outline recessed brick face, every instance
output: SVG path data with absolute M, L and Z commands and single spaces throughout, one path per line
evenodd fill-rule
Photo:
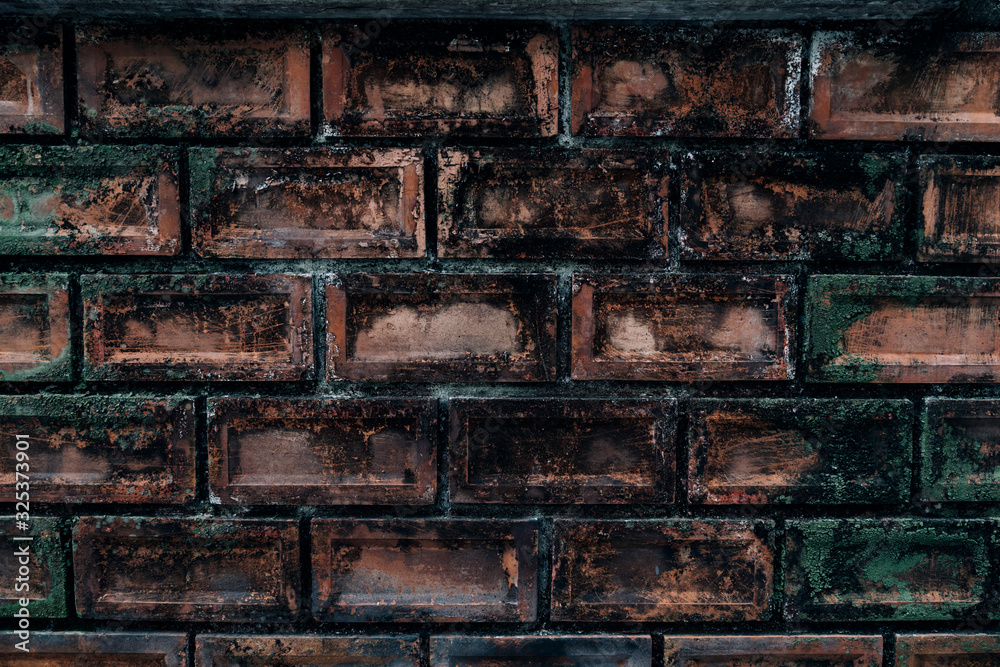
M 67 614 L 66 591 L 67 582 L 66 564 L 60 536 L 59 520 L 51 518 L 34 518 L 26 531 L 16 516 L 0 517 L 0 591 L 0 618 L 14 618 L 25 607 L 33 618 L 64 618 Z M 21 567 L 27 567 L 28 573 L 24 574 Z M 26 607 L 22 605 L 21 600 L 27 601 Z M 31 540 L 18 539 L 27 537 Z
M 993 501 L 1000 497 L 1000 462 L 997 458 L 1000 447 L 1000 400 L 972 399 L 968 400 L 933 398 L 926 401 L 923 416 L 921 447 L 921 495 L 924 500 L 936 502 L 946 501 L 957 502 Z
M 69 667 L 92 664 L 102 667 L 185 667 L 187 663 L 187 636 L 182 633 L 163 633 L 109 632 L 104 631 L 79 633 L 31 632 L 28 653 L 15 647 L 14 642 L 6 642 L 0 646 L 0 654 L 7 664 L 13 667 Z
M 1000 161 L 991 158 L 967 156 L 922 157 L 919 164 L 922 199 L 920 211 L 922 240 L 918 256 L 918 260 L 932 262 L 997 262 L 1000 258 Z
M 883 640 L 881 636 L 850 636 L 816 635 L 772 636 L 765 635 L 720 637 L 710 636 L 668 636 L 664 638 L 665 664 L 674 667 L 698 667 L 709 664 L 721 667 L 748 667 L 752 665 L 808 665 L 818 667 L 876 667 L 882 664 Z
M 387 667 L 418 667 L 420 652 L 418 636 L 356 636 L 352 637 L 275 635 L 270 636 L 224 635 L 208 634 L 197 637 L 197 666 L 202 667 L 269 667 L 273 665 L 297 665 L 301 667 L 318 667 L 332 665 L 383 665 Z
M 70 325 L 68 276 L 63 274 L 35 275 L 0 274 L 0 380 L 7 382 L 30 381 L 70 381 Z
M 29 20 L 21 23 L 6 21 L 0 23 L 0 29 L 5 38 L 0 47 L 0 134 L 56 135 L 65 131 L 62 27 L 43 21 L 39 27 Z
M 936 667 L 956 667 L 960 665 L 971 667 L 986 666 L 1000 658 L 1000 636 L 994 634 L 964 633 L 948 634 L 896 634 L 896 664 L 900 667 L 920 667 L 932 665 Z
M 466 637 L 462 636 L 444 636 L 431 638 L 430 654 L 432 667 L 460 667 L 487 664 L 528 664 L 541 666 L 556 665 L 573 667 L 600 664 L 612 664 L 622 667 L 643 667 L 651 664 L 652 642 L 649 636 L 621 636 L 571 635 L 567 636 Z

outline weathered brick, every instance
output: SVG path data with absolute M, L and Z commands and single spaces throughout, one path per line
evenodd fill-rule
M 14 511 L 18 513 L 27 512 L 30 516 L 28 530 L 19 529 L 14 516 L 0 517 L 0 618 L 11 618 L 22 608 L 19 601 L 23 599 L 29 600 L 28 608 L 31 618 L 61 618 L 67 616 L 65 555 L 59 532 L 59 519 L 34 517 L 30 503 L 32 499 L 30 489 L 21 490 L 21 500 L 14 505 Z M 27 564 L 21 562 L 22 556 L 15 553 L 26 547 L 29 554 Z M 20 569 L 26 565 L 29 570 L 26 582 Z M 18 537 L 30 537 L 32 540 L 19 540 Z M 3 645 L 14 643 L 8 640 Z
M 988 667 L 996 664 L 1000 657 L 1000 635 L 968 633 L 896 634 L 896 667 Z
M 318 620 L 339 622 L 362 621 L 534 621 L 536 613 L 538 525 L 535 521 L 505 521 L 468 519 L 428 520 L 364 520 L 312 519 L 313 613 Z
M 88 275 L 81 278 L 86 323 L 84 335 L 84 376 L 91 380 L 298 380 L 312 377 L 311 277 L 307 275 L 176 275 L 156 274 L 152 275 Z
M 978 382 L 996 382 L 1000 377 L 1000 332 L 996 326 L 1000 313 L 1000 279 L 950 277 L 821 275 L 808 278 L 805 353 L 808 366 L 807 380 L 827 382 L 899 382 L 903 383 Z
M 918 260 L 930 262 L 1000 262 L 1000 160 L 988 157 L 960 156 L 922 156 L 919 161 L 920 185 L 922 196 Z
M 410 381 L 535 382 L 553 380 L 555 375 L 556 277 L 544 274 L 413 274 L 355 274 L 326 277 L 328 376 L 330 380 Z
M 63 274 L 0 274 L 0 380 L 8 382 L 29 381 L 69 381 L 71 374 L 69 333 L 70 327 L 68 288 L 68 276 Z
M 921 30 L 895 30 L 874 33 L 848 32 L 816 32 L 813 39 L 811 66 L 812 84 L 811 132 L 814 137 L 833 139 L 957 141 L 992 141 L 1000 139 L 1000 78 L 996 76 L 1000 61 L 1000 38 L 994 33 L 955 33 Z
M 699 504 L 752 504 L 787 503 L 824 504 L 856 503 L 860 504 L 901 503 L 909 501 L 912 460 L 912 405 L 906 400 L 762 399 L 702 399 L 693 401 L 689 408 L 689 500 Z
M 394 21 L 380 21 L 377 35 L 370 36 L 361 25 L 328 26 L 323 35 L 323 98 L 327 131 L 336 135 L 387 136 L 435 135 L 513 137 L 548 137 L 556 135 L 558 118 L 558 38 L 550 28 L 528 24 L 416 24 Z
M 180 251 L 180 213 L 178 196 L 177 155 L 169 149 L 141 147 L 89 146 L 74 147 L 11 146 L 0 148 L 0 255 L 174 255 Z
M 784 30 L 732 30 L 702 31 L 627 26 L 615 28 L 574 27 L 573 32 L 572 133 L 587 136 L 620 136 L 797 137 L 800 124 L 799 92 L 803 45 L 800 35 Z
M 665 667 L 699 667 L 710 664 L 714 667 L 746 667 L 766 665 L 790 665 L 816 667 L 880 667 L 882 663 L 883 640 L 881 636 L 810 635 L 698 636 L 669 636 L 664 637 Z
M 436 401 L 432 399 L 283 399 L 224 398 L 211 400 L 209 410 L 209 481 L 212 492 L 222 503 L 253 504 L 391 504 L 425 505 L 434 503 L 437 478 L 436 451 Z
M 0 48 L 0 134 L 63 134 L 65 127 L 63 76 L 63 47 L 61 26 L 48 24 L 48 15 L 44 24 L 36 27 L 35 22 L 39 15 L 24 18 L 20 23 L 9 21 L 0 22 L 0 34 L 7 36 Z
M 94 137 L 246 136 L 307 135 L 310 127 L 308 37 L 303 29 L 249 30 L 219 23 L 151 24 L 148 28 L 134 22 L 120 25 L 86 26 L 77 31 L 79 120 L 82 133 Z
M 783 276 L 661 275 L 618 276 L 573 275 L 572 350 L 572 378 L 578 380 L 607 379 L 626 380 L 784 380 L 793 378 L 795 303 L 792 278 Z
M 16 434 L 29 434 L 28 467 L 21 470 L 30 475 L 31 501 L 47 503 L 181 503 L 193 498 L 195 481 L 195 421 L 193 400 L 179 396 L 166 399 L 140 398 L 132 396 L 67 396 L 54 394 L 43 396 L 0 396 L 0 502 L 14 502 L 17 466 Z
M 586 521 L 555 519 L 551 619 L 562 621 L 731 621 L 764 620 L 770 615 L 774 562 L 773 521 L 716 520 Z
M 425 231 L 423 217 L 423 158 L 419 150 L 398 148 L 354 150 L 320 149 L 242 149 L 204 148 L 190 150 L 191 191 L 196 249 L 202 256 L 232 258 L 246 257 L 297 258 L 421 257 L 425 252 Z
M 561 150 L 519 149 L 464 150 L 444 149 L 439 153 L 438 198 L 438 256 L 446 257 L 547 258 L 572 257 L 661 258 L 665 256 L 667 207 L 668 155 L 599 149 Z
M 785 617 L 790 620 L 844 621 L 911 620 L 938 620 L 965 618 L 983 602 L 990 568 L 989 559 L 990 523 L 982 520 L 901 518 L 897 519 L 805 519 L 787 521 L 783 565 L 785 580 Z
M 651 663 L 652 645 L 650 636 L 626 635 L 622 636 L 600 635 L 472 637 L 452 635 L 430 637 L 430 667 L 472 667 L 517 664 L 539 666 L 555 665 L 569 667 L 579 667 L 599 665 L 614 665 L 618 667 L 649 667 Z
M 921 500 L 932 502 L 994 502 L 1000 500 L 1000 400 L 978 399 L 961 400 L 957 399 L 927 398 L 924 405 L 921 445 Z
M 485 399 L 467 398 L 449 400 L 451 491 L 451 502 L 564 503 L 672 502 L 674 494 L 676 418 L 677 408 L 675 399 Z
M 820 259 L 868 261 L 899 259 L 903 247 L 904 159 L 901 155 L 843 154 L 734 153 L 730 151 L 705 153 L 689 159 L 685 165 L 680 212 L 680 246 L 682 258 L 718 260 L 799 260 Z
M 382 667 L 418 667 L 420 663 L 419 637 L 415 635 L 393 636 L 356 636 L 232 635 L 207 634 L 196 637 L 197 667 L 273 667 L 294 665 L 298 667 L 328 667 L 334 665 L 378 665 Z
M 200 517 L 181 519 L 164 517 L 80 517 L 73 531 L 73 561 L 77 611 L 81 618 L 143 619 L 258 622 L 269 620 L 294 620 L 299 608 L 299 534 L 296 520 L 229 520 Z
M 57 633 L 36 631 L 31 629 L 28 653 L 15 648 L 15 640 L 3 642 L 0 646 L 0 662 L 9 667 L 122 667 L 187 667 L 187 635 L 180 633 L 133 633 L 101 631 L 97 632 L 73 632 Z

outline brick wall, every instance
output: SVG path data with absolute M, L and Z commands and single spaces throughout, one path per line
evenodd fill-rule
M 1000 562 L 1000 270 L 1000 45 L 1000 35 L 942 22 L 661 24 L 422 23 L 392 16 L 368 22 L 202 22 L 141 25 L 10 23 L 0 63 L 0 501 L 0 612 L 14 629 L 29 612 L 31 654 L 18 651 L 12 630 L 0 648 L 4 665 L 206 666 L 269 665 L 808 665 L 813 667 L 995 664 L 1000 658 Z M 23 608 L 16 584 L 23 544 L 28 544 L 30 602 Z

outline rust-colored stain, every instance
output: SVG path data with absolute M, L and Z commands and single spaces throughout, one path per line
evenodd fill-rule
M 161 632 L 123 632 L 102 630 L 98 632 L 67 632 L 31 631 L 28 653 L 15 647 L 15 642 L 6 642 L 0 645 L 0 660 L 10 667 L 114 667 L 187 667 L 187 635 L 183 633 Z
M 572 133 L 580 136 L 677 136 L 790 138 L 797 135 L 800 121 L 799 92 L 803 52 L 802 38 L 793 32 L 773 30 L 730 30 L 706 37 L 693 31 L 628 26 L 616 28 L 573 27 Z
M 415 635 L 391 636 L 380 635 L 360 636 L 320 636 L 268 635 L 256 634 L 250 635 L 226 634 L 199 634 L 196 639 L 197 665 L 207 667 L 323 667 L 337 665 L 347 665 L 389 667 L 418 667 L 420 663 L 419 637 Z
M 10 381 L 29 380 L 68 380 L 70 371 L 69 356 L 69 311 L 68 276 L 57 273 L 25 280 L 14 274 L 0 275 L 0 380 Z
M 792 635 L 744 635 L 722 636 L 669 635 L 664 638 L 665 666 L 670 667 L 776 667 L 782 666 L 837 667 L 874 667 L 882 664 L 883 638 L 878 636 L 796 634 Z
M 318 149 L 193 149 L 190 158 L 200 163 L 192 184 L 196 246 L 200 254 L 211 257 L 314 258 L 375 258 L 420 257 L 424 254 L 423 158 L 417 149 L 368 149 L 353 151 Z
M 47 16 L 36 26 L 38 16 L 32 16 L 20 25 L 8 32 L 0 52 L 0 134 L 63 134 L 65 127 L 62 26 L 50 24 Z
M 437 486 L 437 465 L 435 441 L 436 403 L 431 399 L 262 399 L 222 398 L 211 401 L 209 432 L 209 483 L 217 501 L 228 504 L 393 504 L 424 505 L 433 503 Z
M 669 399 L 465 399 L 449 400 L 451 482 L 451 502 L 463 503 L 614 503 L 671 501 L 673 497 L 676 403 Z
M 877 34 L 821 31 L 814 34 L 811 61 L 812 89 L 811 133 L 815 137 L 829 139 L 956 141 L 995 141 L 1000 134 L 1000 40 L 995 33 L 903 32 Z
M 230 520 L 201 517 L 190 519 L 135 517 L 79 517 L 72 533 L 77 613 L 84 618 L 228 621 L 294 620 L 299 606 L 299 542 L 297 520 Z
M 558 123 L 558 39 L 549 29 L 527 25 L 477 24 L 463 26 L 412 24 L 394 21 L 382 26 L 377 39 L 370 39 L 361 25 L 330 26 L 324 31 L 323 46 L 324 112 L 329 134 L 352 136 L 407 136 L 413 134 L 536 137 L 555 137 Z
M 920 210 L 922 217 L 922 240 L 918 255 L 919 261 L 934 262 L 1000 262 L 1000 163 L 993 159 L 962 156 L 941 156 L 937 157 L 921 157 L 920 164 L 922 202 Z
M 586 634 L 582 635 L 510 636 L 462 636 L 456 635 L 432 636 L 430 642 L 430 667 L 507 667 L 514 665 L 577 667 L 604 665 L 611 667 L 649 667 L 652 657 L 652 642 L 650 636 Z
M 267 135 L 303 135 L 309 132 L 309 47 L 304 30 L 256 32 L 233 29 L 189 26 L 183 33 L 173 35 L 132 25 L 127 27 L 89 26 L 77 31 L 78 83 L 81 129 L 87 135 L 101 137 Z
M 741 620 L 765 620 L 769 615 L 773 579 L 774 555 L 771 521 L 725 520 L 589 521 L 556 518 L 552 578 L 552 620 L 612 621 Z
M 536 615 L 538 526 L 536 522 L 461 519 L 437 520 L 394 520 L 312 519 L 313 613 L 318 620 L 341 622 L 362 621 L 533 621 Z

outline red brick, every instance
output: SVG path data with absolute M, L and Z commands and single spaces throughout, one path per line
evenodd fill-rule
M 1000 40 L 995 33 L 966 33 L 930 32 L 921 30 L 887 33 L 817 32 L 813 39 L 811 70 L 812 74 L 811 134 L 815 137 L 829 139 L 886 140 L 912 139 L 931 141 L 994 141 L 1000 138 L 1000 77 L 995 76 L 1000 64 Z
M 0 380 L 8 382 L 29 381 L 69 381 L 71 373 L 69 334 L 70 325 L 69 318 L 68 276 L 63 274 L 0 274 Z
M 140 517 L 85 517 L 80 517 L 73 531 L 73 557 L 77 613 L 83 618 L 256 622 L 271 620 L 293 621 L 299 609 L 299 534 L 296 520 L 228 520 L 200 517 L 185 519 Z
M 819 275 L 809 277 L 806 308 L 808 380 L 827 382 L 896 382 L 905 383 L 980 382 L 991 383 L 1000 380 L 1000 337 L 996 324 L 1000 316 L 1000 279 L 951 277 Z
M 378 665 L 384 667 L 418 667 L 420 663 L 419 637 L 415 635 L 393 636 L 355 636 L 233 635 L 209 635 L 198 635 L 196 641 L 197 667 L 267 667 L 281 665 L 295 665 L 299 667 L 326 667 L 336 665 Z
M 156 275 L 88 275 L 81 278 L 86 324 L 84 335 L 84 376 L 91 380 L 297 380 L 311 377 L 312 368 L 311 278 L 307 275 Z
M 468 519 L 428 520 L 362 520 L 312 519 L 313 613 L 318 620 L 340 622 L 363 621 L 522 621 L 534 621 L 536 613 L 538 524 L 533 521 L 505 521 Z
M 215 23 L 199 25 L 189 24 L 173 29 L 154 26 L 146 28 L 133 22 L 119 26 L 87 26 L 77 31 L 79 117 L 82 132 L 88 136 L 114 137 L 239 136 L 307 135 L 310 127 L 309 79 L 309 44 L 304 30 L 273 28 L 259 32 Z
M 30 623 L 30 618 L 64 618 L 67 614 L 66 591 L 66 560 L 60 534 L 58 519 L 35 517 L 31 505 L 30 479 L 26 493 L 28 498 L 13 505 L 14 511 L 23 516 L 12 516 L 0 517 L 0 618 L 11 618 L 22 609 L 20 599 L 28 599 L 28 605 L 30 630 L 38 627 Z M 20 561 L 24 557 L 14 552 L 24 550 L 25 544 L 29 555 L 27 566 L 29 570 L 27 581 L 18 581 L 22 576 L 20 569 L 26 565 Z M 24 520 L 23 513 L 29 514 L 27 531 L 19 528 L 17 522 Z M 28 536 L 32 540 L 19 540 Z M 27 590 L 20 587 L 27 583 Z M 4 645 L 13 643 L 5 640 Z
M 551 619 L 559 621 L 742 621 L 767 619 L 772 596 L 774 553 L 771 521 L 723 520 L 585 521 L 555 519 Z
M 884 400 L 764 399 L 698 399 L 689 405 L 689 457 L 688 478 L 690 502 L 698 504 L 844 504 L 904 503 L 910 499 L 910 473 L 912 466 L 912 404 L 908 401 Z
M 676 401 L 672 399 L 485 399 L 467 398 L 449 400 L 451 483 L 451 502 L 571 503 L 671 502 L 674 497 Z
M 181 250 L 176 152 L 160 148 L 100 146 L 75 147 L 9 146 L 0 149 L 0 255 L 175 255 Z
M 793 378 L 795 304 L 792 278 L 783 276 L 651 275 L 621 276 L 573 275 L 572 378 L 578 380 L 610 379 L 623 380 L 784 380 Z
M 466 150 L 444 149 L 439 153 L 438 196 L 438 255 L 444 257 L 548 258 L 571 257 L 664 258 L 666 245 L 668 155 L 589 149 L 575 150 L 499 149 Z
M 187 635 L 179 633 L 137 633 L 109 632 L 103 629 L 98 632 L 74 632 L 60 633 L 31 631 L 27 654 L 14 647 L 17 640 L 6 641 L 0 645 L 0 661 L 9 667 L 112 667 L 187 667 Z
M 994 158 L 966 156 L 923 156 L 919 162 L 922 203 L 920 207 L 922 232 L 918 260 L 928 262 L 995 262 L 1000 260 L 1000 161 Z
M 542 274 L 355 274 L 326 277 L 328 380 L 408 381 L 537 382 L 555 379 L 556 277 Z
M 193 498 L 195 481 L 195 421 L 193 400 L 180 397 L 165 399 L 136 398 L 132 396 L 36 396 L 0 396 L 0 502 L 14 502 L 17 434 L 29 434 L 28 467 L 31 501 L 46 503 L 181 503 Z
M 599 665 L 614 665 L 618 667 L 647 667 L 651 664 L 652 644 L 650 636 L 628 636 L 596 635 L 474 637 L 452 635 L 430 637 L 430 667 L 471 667 L 501 665 L 517 665 L 579 667 Z
M 1000 500 L 1000 399 L 951 399 L 934 397 L 925 399 L 920 448 L 921 452 L 921 500 L 928 502 L 995 502 Z
M 700 667 L 709 663 L 714 667 L 756 667 L 762 665 L 808 665 L 812 667 L 880 667 L 882 663 L 883 640 L 881 636 L 810 635 L 700 636 L 668 636 L 664 638 L 665 667 Z
M 441 135 L 511 137 L 552 137 L 557 133 L 558 111 L 558 39 L 549 28 L 527 24 L 508 25 L 495 23 L 457 26 L 448 24 L 413 24 L 395 21 L 380 21 L 376 36 L 365 35 L 365 27 L 358 25 L 332 26 L 325 30 L 323 44 L 323 97 L 327 131 L 336 135 L 381 136 Z
M 573 28 L 572 133 L 587 136 L 797 137 L 800 123 L 799 94 L 803 41 L 799 35 L 783 30 L 725 30 L 716 32 L 630 26 L 615 28 Z
M 1000 657 L 1000 635 L 993 634 L 962 633 L 896 634 L 896 666 L 901 667 L 988 667 L 996 664 Z
M 680 255 L 686 259 L 731 260 L 799 260 L 822 259 L 866 261 L 899 259 L 903 243 L 904 159 L 900 155 L 842 154 L 733 153 L 729 151 L 705 153 L 687 161 L 680 211 Z
M 213 493 L 222 503 L 255 504 L 392 504 L 433 505 L 437 486 L 436 435 L 436 401 L 432 399 L 271 399 L 225 398 L 211 400 L 209 410 L 209 482 Z
M 244 149 L 204 148 L 189 152 L 192 172 L 191 185 L 195 243 L 200 255 L 211 257 L 316 258 L 372 258 L 423 257 L 426 236 L 423 217 L 423 157 L 418 149 L 367 149 L 350 151 L 331 149 Z
M 0 47 L 0 134 L 32 134 L 43 135 L 62 134 L 65 129 L 65 119 L 63 77 L 63 43 L 61 25 L 35 26 L 40 13 L 30 17 L 26 16 L 20 22 L 6 21 L 0 25 L 0 34 L 6 35 L 6 41 Z

